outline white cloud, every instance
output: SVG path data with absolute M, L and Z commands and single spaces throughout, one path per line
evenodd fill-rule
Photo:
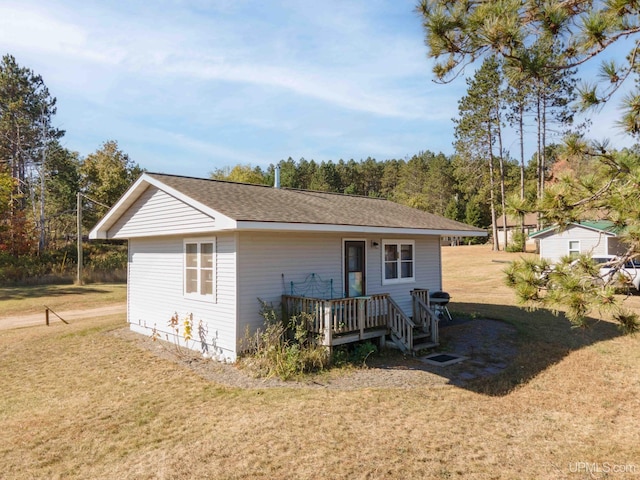
M 212 17 L 191 30 L 188 24 L 194 17 L 188 14 L 174 16 L 171 11 L 158 23 L 155 17 L 126 16 L 101 6 L 95 10 L 95 18 L 79 19 L 77 13 L 34 5 L 0 7 L 0 17 L 3 21 L 0 40 L 12 47 L 28 50 L 36 54 L 50 54 L 86 63 L 84 68 L 91 68 L 92 63 L 102 64 L 114 70 L 110 72 L 100 71 L 101 75 L 122 76 L 133 82 L 138 75 L 151 82 L 166 81 L 166 76 L 175 76 L 190 81 L 218 81 L 280 89 L 342 108 L 384 116 L 422 119 L 426 113 L 415 102 L 412 90 L 404 92 L 388 87 L 389 77 L 397 78 L 414 70 L 405 57 L 389 66 L 382 59 L 401 57 L 407 46 L 400 40 L 379 38 L 363 20 L 358 21 L 357 13 L 362 7 L 338 8 L 291 9 L 308 25 L 284 27 L 281 33 L 275 25 L 272 32 L 265 30 L 270 26 L 256 19 L 235 18 L 231 21 Z M 255 29 L 254 35 L 263 38 L 261 44 L 251 43 L 239 36 L 234 27 L 241 31 Z M 110 84 L 103 77 L 97 85 Z M 300 41 L 299 45 L 288 44 L 289 40 Z
M 10 0 L 0 6 L 0 42 L 22 64 L 41 74 L 50 90 L 59 100 L 59 114 L 70 145 L 82 145 L 101 137 L 118 139 L 136 149 L 138 159 L 151 169 L 154 159 L 185 158 L 208 165 L 240 163 L 267 164 L 289 156 L 321 159 L 402 157 L 424 150 L 452 152 L 452 119 L 457 113 L 457 101 L 467 87 L 462 78 L 450 85 L 433 84 L 419 19 L 413 12 L 414 0 L 322 0 L 281 0 L 263 3 L 257 0 L 198 0 L 143 2 L 80 0 Z M 615 119 L 616 111 L 606 113 L 600 118 Z M 609 129 L 599 120 L 598 131 Z
M 50 11 L 45 8 L 40 7 L 8 5 L 0 5 L 0 44 L 5 45 L 8 50 L 16 50 L 46 55 L 53 55 L 86 60 L 94 62 L 112 64 L 117 63 L 117 59 L 122 57 L 122 52 L 118 52 L 112 49 L 86 49 L 89 35 L 86 28 L 71 22 L 65 21 L 58 18 Z
M 76 49 L 84 43 L 86 36 L 84 30 L 75 25 L 59 21 L 51 16 L 48 12 L 37 9 L 20 7 L 9 5 L 0 5 L 0 42 L 10 48 L 17 47 L 42 51 L 62 51 Z

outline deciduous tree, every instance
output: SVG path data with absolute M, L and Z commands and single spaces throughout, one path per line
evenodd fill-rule
M 47 229 L 50 237 L 48 241 L 61 239 L 64 241 L 76 235 L 76 196 L 80 188 L 80 158 L 78 153 L 69 150 L 56 143 L 48 151 L 45 174 L 46 182 L 46 207 Z
M 92 200 L 83 214 L 83 221 L 87 228 L 93 227 L 99 218 L 105 214 L 108 208 L 115 204 L 120 197 L 143 171 L 138 164 L 133 162 L 126 153 L 120 150 L 116 141 L 110 140 L 104 143 L 101 148 L 86 157 L 82 162 L 80 169 L 81 189 L 84 194 Z
M 266 176 L 260 167 L 253 167 L 250 165 L 237 165 L 232 168 L 224 168 L 218 169 L 211 173 L 211 179 L 224 180 L 243 183 L 258 184 L 267 184 Z

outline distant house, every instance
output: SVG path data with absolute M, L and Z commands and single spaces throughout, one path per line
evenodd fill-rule
M 277 306 L 283 303 L 293 314 L 303 309 L 316 315 L 315 327 L 329 345 L 389 334 L 407 349 L 414 348 L 417 340 L 412 327 L 422 325 L 427 332 L 432 312 L 422 308 L 430 302 L 423 292 L 442 289 L 440 236 L 483 236 L 485 232 L 464 224 L 382 199 L 270 187 L 161 174 L 144 173 L 89 234 L 91 239 L 127 239 L 129 244 L 127 317 L 132 330 L 149 335 L 154 328 L 164 337 L 173 334 L 167 324 L 174 312 L 193 315 L 194 333 L 190 347 L 203 350 L 218 358 L 234 362 L 246 331 L 262 326 L 258 297 Z M 428 339 L 437 342 L 437 331 L 430 330 Z
M 610 255 L 618 255 L 624 252 L 625 248 L 620 243 L 618 236 L 619 230 L 612 222 L 604 220 L 584 221 L 570 224 L 566 229 L 561 230 L 557 227 L 550 227 L 533 233 L 529 236 L 539 242 L 540 257 L 555 262 L 559 261 L 562 257 L 569 255 L 588 254 L 593 256 Z
M 527 213 L 524 217 L 524 233 L 526 241 L 526 246 L 529 251 L 536 247 L 536 241 L 529 235 L 537 231 L 538 227 L 538 217 L 536 213 Z M 507 245 L 512 242 L 514 233 L 521 230 L 520 218 L 507 216 L 506 220 L 507 240 Z M 498 235 L 498 241 L 500 249 L 505 249 L 504 240 L 504 230 L 502 217 L 501 216 L 496 219 L 496 224 Z

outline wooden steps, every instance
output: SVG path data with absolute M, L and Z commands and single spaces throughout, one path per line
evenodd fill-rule
M 421 326 L 416 326 L 413 331 L 413 343 L 411 351 L 392 333 L 390 335 L 391 342 L 387 343 L 390 347 L 396 347 L 403 352 L 415 355 L 418 351 L 437 347 L 440 343 L 432 341 L 430 333 L 426 333 Z
M 412 350 L 414 353 L 425 349 L 433 348 L 439 345 L 438 343 L 431 340 L 431 333 L 425 333 L 421 327 L 417 327 L 414 331 L 413 340 L 413 346 Z

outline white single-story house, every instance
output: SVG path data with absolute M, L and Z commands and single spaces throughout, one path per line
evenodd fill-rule
M 524 222 L 522 228 L 520 223 L 521 221 L 519 217 L 506 216 L 507 245 L 512 242 L 514 233 L 519 232 L 523 228 L 526 241 L 526 246 L 528 250 L 534 249 L 536 246 L 536 241 L 529 235 L 537 231 L 538 227 L 538 217 L 536 213 L 528 213 L 524 215 Z M 505 249 L 504 240 L 504 229 L 502 216 L 499 216 L 496 221 L 499 249 Z
M 304 308 L 318 315 L 317 332 L 326 335 L 328 345 L 337 344 L 341 334 L 350 341 L 370 337 L 384 329 L 403 337 L 407 348 L 413 347 L 415 339 L 408 326 L 431 317 L 431 312 L 419 310 L 430 300 L 410 293 L 442 290 L 440 237 L 444 235 L 483 236 L 486 232 L 467 225 L 383 199 L 237 183 L 164 174 L 144 173 L 91 231 L 90 239 L 128 239 L 128 280 L 127 317 L 132 330 L 149 335 L 155 330 L 163 337 L 173 335 L 168 323 L 175 312 L 193 317 L 193 340 L 189 345 L 219 359 L 234 361 L 240 351 L 245 332 L 263 325 L 258 298 L 277 306 L 286 304 L 292 310 Z M 304 289 L 314 282 L 331 288 L 305 296 Z
M 556 225 L 533 233 L 529 236 L 539 242 L 540 257 L 555 263 L 565 256 L 584 254 L 593 256 L 618 255 L 624 253 L 625 249 L 619 240 L 619 228 L 612 222 L 606 220 L 584 221 L 569 224 L 565 229 L 559 229 Z

